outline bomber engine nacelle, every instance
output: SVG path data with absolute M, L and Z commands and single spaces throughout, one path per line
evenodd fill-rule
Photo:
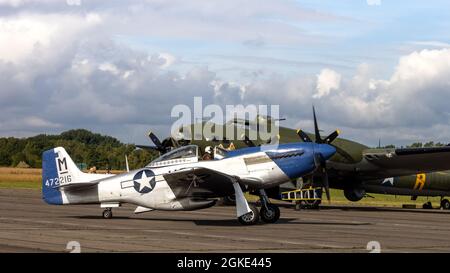
M 356 202 L 361 200 L 365 195 L 366 194 L 365 189 L 364 189 L 360 187 L 350 187 L 345 189 L 344 190 L 344 195 L 349 201 Z

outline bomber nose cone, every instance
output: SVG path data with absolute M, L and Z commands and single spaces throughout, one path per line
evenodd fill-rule
M 324 159 L 328 159 L 332 157 L 336 152 L 336 150 L 333 146 L 326 144 L 320 144 L 319 151 L 319 152 L 322 156 Z

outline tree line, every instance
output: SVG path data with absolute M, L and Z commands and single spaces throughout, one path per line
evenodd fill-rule
M 79 164 L 81 163 L 88 168 L 94 166 L 98 169 L 107 169 L 124 170 L 126 165 L 125 162 L 125 155 L 127 155 L 129 164 L 131 169 L 139 168 L 144 166 L 158 156 L 157 153 L 145 150 L 136 150 L 134 144 L 125 144 L 113 137 L 94 133 L 84 129 L 70 130 L 57 135 L 51 135 L 41 134 L 36 136 L 25 138 L 6 137 L 0 138 L 0 166 L 15 166 L 22 161 L 26 163 L 32 168 L 42 168 L 42 152 L 58 146 L 64 147 L 75 163 Z
M 146 165 L 158 156 L 158 153 L 151 151 L 138 149 L 132 144 L 125 144 L 113 137 L 91 132 L 84 129 L 76 129 L 63 132 L 58 135 L 50 135 L 42 134 L 31 137 L 25 138 L 6 137 L 0 138 L 0 166 L 11 166 L 15 167 L 18 163 L 23 161 L 33 168 L 41 168 L 42 164 L 42 153 L 47 150 L 59 146 L 64 147 L 75 162 L 89 168 L 94 166 L 98 169 L 105 169 L 124 170 L 126 165 L 125 162 L 125 155 L 127 155 L 129 164 L 131 169 L 141 168 Z M 431 141 L 426 143 L 417 142 L 405 147 L 429 147 L 444 146 L 448 144 L 435 143 Z M 395 145 L 386 145 L 378 148 L 395 148 Z

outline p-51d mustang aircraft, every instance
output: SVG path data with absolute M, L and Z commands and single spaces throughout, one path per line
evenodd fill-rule
M 273 187 L 290 180 L 313 172 L 325 163 L 335 152 L 335 148 L 327 144 L 307 143 L 292 143 L 275 146 L 253 147 L 228 152 L 219 148 L 214 152 L 222 159 L 203 161 L 199 161 L 198 146 L 188 145 L 173 150 L 159 157 L 144 168 L 117 175 L 103 174 L 89 174 L 81 172 L 62 146 L 43 152 L 43 198 L 47 203 L 57 205 L 82 204 L 100 204 L 104 209 L 103 218 L 112 218 L 112 207 L 119 207 L 121 203 L 129 203 L 137 205 L 135 213 L 139 213 L 154 210 L 193 210 L 211 207 L 216 203 L 217 198 L 236 194 L 236 211 L 239 222 L 245 225 L 254 224 L 259 221 L 260 215 L 264 222 L 273 223 L 279 219 L 280 212 L 278 207 L 270 203 L 264 190 L 266 188 Z M 258 190 L 262 206 L 259 212 L 255 206 L 248 204 L 242 190 Z

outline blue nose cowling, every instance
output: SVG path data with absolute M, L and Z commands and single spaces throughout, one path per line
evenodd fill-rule
M 336 150 L 333 146 L 326 144 L 318 144 L 319 148 L 317 152 L 321 154 L 321 155 L 324 159 L 328 159 L 332 157 L 336 152 Z

